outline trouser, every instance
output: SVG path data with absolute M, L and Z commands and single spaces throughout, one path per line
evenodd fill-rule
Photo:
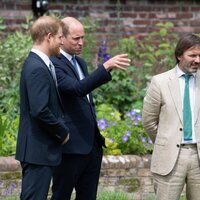
M 183 190 L 185 183 L 186 185 L 186 194 L 187 200 L 199 200 L 200 198 L 200 166 L 199 159 L 197 151 L 197 146 L 193 144 L 189 145 L 190 144 L 186 145 L 181 145 L 180 153 L 174 168 L 171 172 L 171 173 L 165 176 L 162 176 L 157 174 L 153 174 L 154 178 L 154 185 L 156 196 L 156 200 L 179 200 L 181 194 Z
M 50 183 L 53 173 L 53 171 L 54 167 L 38 165 L 36 165 L 28 163 L 21 163 L 22 169 L 22 189 L 20 197 L 21 200 L 45 200 L 47 199 Z
M 53 178 L 53 183 L 52 190 L 53 194 L 51 200 L 70 200 L 73 189 L 75 188 L 76 194 L 76 200 L 96 200 L 97 190 L 102 158 L 102 147 L 98 146 L 94 146 L 92 150 L 89 154 L 85 155 L 74 155 L 70 154 L 70 155 L 65 154 L 63 155 L 61 164 L 56 168 Z

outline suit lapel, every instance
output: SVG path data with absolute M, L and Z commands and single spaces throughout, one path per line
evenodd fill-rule
M 195 107 L 194 112 L 194 125 L 197 121 L 200 109 L 200 103 L 199 105 L 200 99 L 200 70 L 198 70 L 196 75 L 195 90 L 195 104 L 194 109 Z
M 43 64 L 42 67 L 46 70 L 48 71 L 49 75 L 51 78 L 53 82 L 56 89 L 56 92 L 58 96 L 61 106 L 62 108 L 62 103 L 60 95 L 57 87 L 54 79 L 50 71 L 45 63 L 36 53 L 32 52 L 30 52 L 30 56 L 36 56 L 38 60 L 39 58 Z
M 77 72 L 71 62 L 62 54 L 60 54 L 60 58 L 62 59 L 64 63 L 66 63 L 68 67 L 72 70 L 76 78 L 79 80 L 79 76 Z
M 81 68 L 82 72 L 83 72 L 84 76 L 88 76 L 88 73 L 87 68 L 84 62 L 82 62 L 82 60 L 78 57 L 76 55 L 76 59 L 78 63 Z
M 171 95 L 175 106 L 175 108 L 182 123 L 183 123 L 182 120 L 182 102 L 180 90 L 179 80 L 176 73 L 176 69 L 175 68 L 171 70 L 171 73 L 169 77 L 169 84 L 168 84 Z
M 62 54 L 59 55 L 59 56 L 67 65 L 73 72 L 75 76 L 78 80 L 80 80 L 79 76 L 76 71 L 74 67 L 70 61 Z M 80 66 L 84 76 L 86 76 L 84 77 L 88 76 L 87 66 L 82 61 L 79 57 L 76 56 L 76 59 L 79 65 Z M 91 94 L 89 94 L 90 101 L 91 103 L 92 98 Z M 87 98 L 87 96 L 84 97 L 85 101 L 89 102 Z

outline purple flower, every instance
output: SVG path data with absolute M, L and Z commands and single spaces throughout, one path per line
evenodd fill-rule
M 126 116 L 131 117 L 131 112 L 127 112 L 126 115 Z
M 104 63 L 108 60 L 109 60 L 111 56 L 109 54 L 105 53 L 104 55 L 103 53 L 103 63 Z
M 130 131 L 126 131 L 125 135 L 129 137 L 131 134 L 131 132 Z
M 113 138 L 109 138 L 109 140 L 112 144 L 114 141 L 114 139 Z
M 110 59 L 110 55 L 105 51 L 107 51 L 107 47 L 106 40 L 103 40 L 101 43 L 100 47 L 99 45 L 98 54 L 98 59 L 99 63 L 103 63 Z
M 134 124 L 137 125 L 142 119 L 140 112 L 140 110 L 136 109 L 134 109 L 126 113 L 126 116 L 129 117 Z
M 153 144 L 152 140 L 150 139 L 152 138 L 148 138 L 148 142 L 149 144 Z
M 109 125 L 108 126 L 108 121 L 104 119 L 99 119 L 97 122 L 98 126 L 100 130 L 105 130 Z
M 145 137 L 141 137 L 141 141 L 144 142 L 146 142 L 146 138 Z
M 125 143 L 128 139 L 128 136 L 126 135 L 125 134 L 122 138 L 122 139 Z

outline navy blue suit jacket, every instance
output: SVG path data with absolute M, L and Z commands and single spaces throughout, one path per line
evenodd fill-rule
M 49 70 L 41 58 L 36 54 L 31 51 L 24 64 L 21 74 L 20 85 L 20 120 L 17 143 L 16 154 L 16 159 L 22 162 L 24 162 L 41 165 L 54 166 L 58 165 L 61 162 L 62 148 L 61 142 L 62 143 L 66 137 L 69 131 L 63 120 L 63 113 L 61 103 L 55 83 Z
M 95 139 L 101 145 L 105 145 L 105 140 L 98 130 L 97 124 L 93 101 L 91 91 L 103 84 L 111 80 L 111 75 L 107 72 L 103 66 L 99 66 L 94 72 L 89 75 L 88 74 L 86 63 L 81 58 L 76 56 L 76 59 L 80 66 L 82 70 L 85 77 L 84 79 L 80 80 L 73 66 L 70 62 L 64 55 L 60 54 L 59 56 L 51 58 L 56 70 L 56 72 L 58 83 L 58 87 L 62 102 L 64 110 L 65 121 L 70 133 L 70 139 L 67 144 L 63 145 L 63 153 L 70 154 L 88 154 L 91 150 L 93 146 Z M 89 94 L 89 102 L 88 100 L 86 94 Z

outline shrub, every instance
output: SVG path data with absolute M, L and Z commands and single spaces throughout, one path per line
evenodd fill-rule
M 95 34 L 97 24 L 94 24 L 91 19 L 85 18 L 83 21 L 86 33 L 85 41 L 86 45 L 83 52 L 83 56 L 89 64 L 90 70 L 99 62 L 104 62 L 116 53 L 128 53 L 132 61 L 131 65 L 126 72 L 118 70 L 112 70 L 112 81 L 95 90 L 94 94 L 94 98 L 97 109 L 98 120 L 107 120 L 108 126 L 102 132 L 106 137 L 107 145 L 110 147 L 105 150 L 105 154 L 130 154 L 128 153 L 142 154 L 151 151 L 151 144 L 149 147 L 149 140 L 142 127 L 141 120 L 135 125 L 130 116 L 125 115 L 128 113 L 139 115 L 135 109 L 141 109 L 147 83 L 152 75 L 159 72 L 164 71 L 172 67 L 175 62 L 173 56 L 176 35 L 172 34 L 170 30 L 172 23 L 158 24 L 158 30 L 141 39 L 134 37 L 119 39 L 118 43 L 115 48 L 109 48 L 111 52 L 107 52 L 108 47 L 106 41 L 103 41 L 98 50 L 96 47 L 97 42 Z M 24 28 L 14 33 L 10 33 L 6 36 L 3 31 L 5 26 L 0 18 L 0 38 L 2 38 L 0 42 L 0 118 L 1 122 L 0 127 L 0 155 L 11 155 L 14 153 L 17 129 L 19 110 L 19 79 L 21 68 L 25 59 L 31 48 L 32 44 L 30 36 L 26 31 L 31 21 L 30 17 L 25 24 L 21 24 Z M 115 116 L 111 115 L 113 111 Z
M 19 118 L 19 117 L 14 118 L 16 119 L 11 120 L 10 116 L 9 116 L 5 114 L 4 115 L 0 115 L 0 155 L 2 156 L 13 155 L 15 154 L 16 144 L 15 146 L 16 140 L 16 132 L 18 128 Z
M 140 110 L 136 109 L 132 109 L 123 116 L 115 109 L 111 106 L 107 104 L 102 104 L 97 107 L 97 111 L 98 125 L 102 133 L 106 139 L 106 144 L 107 148 L 104 149 L 104 154 L 118 155 L 121 154 L 134 154 L 141 155 L 152 152 L 152 143 L 150 139 L 143 129 Z
M 112 105 L 118 110 L 122 113 L 127 112 L 132 107 L 141 109 L 148 82 L 150 80 L 151 76 L 167 70 L 175 66 L 174 51 L 177 38 L 177 35 L 172 32 L 173 25 L 170 21 L 164 24 L 162 23 L 157 24 L 157 30 L 149 34 L 142 38 L 135 37 L 131 37 L 118 40 L 116 47 L 107 52 L 108 47 L 106 42 L 103 42 L 101 46 L 100 44 L 98 58 L 99 62 L 105 62 L 109 56 L 114 55 L 118 53 L 128 53 L 129 57 L 132 60 L 131 65 L 126 72 L 118 70 L 114 70 L 110 73 L 112 73 L 113 80 L 107 84 L 100 87 L 94 92 L 95 102 L 98 105 L 103 103 Z

